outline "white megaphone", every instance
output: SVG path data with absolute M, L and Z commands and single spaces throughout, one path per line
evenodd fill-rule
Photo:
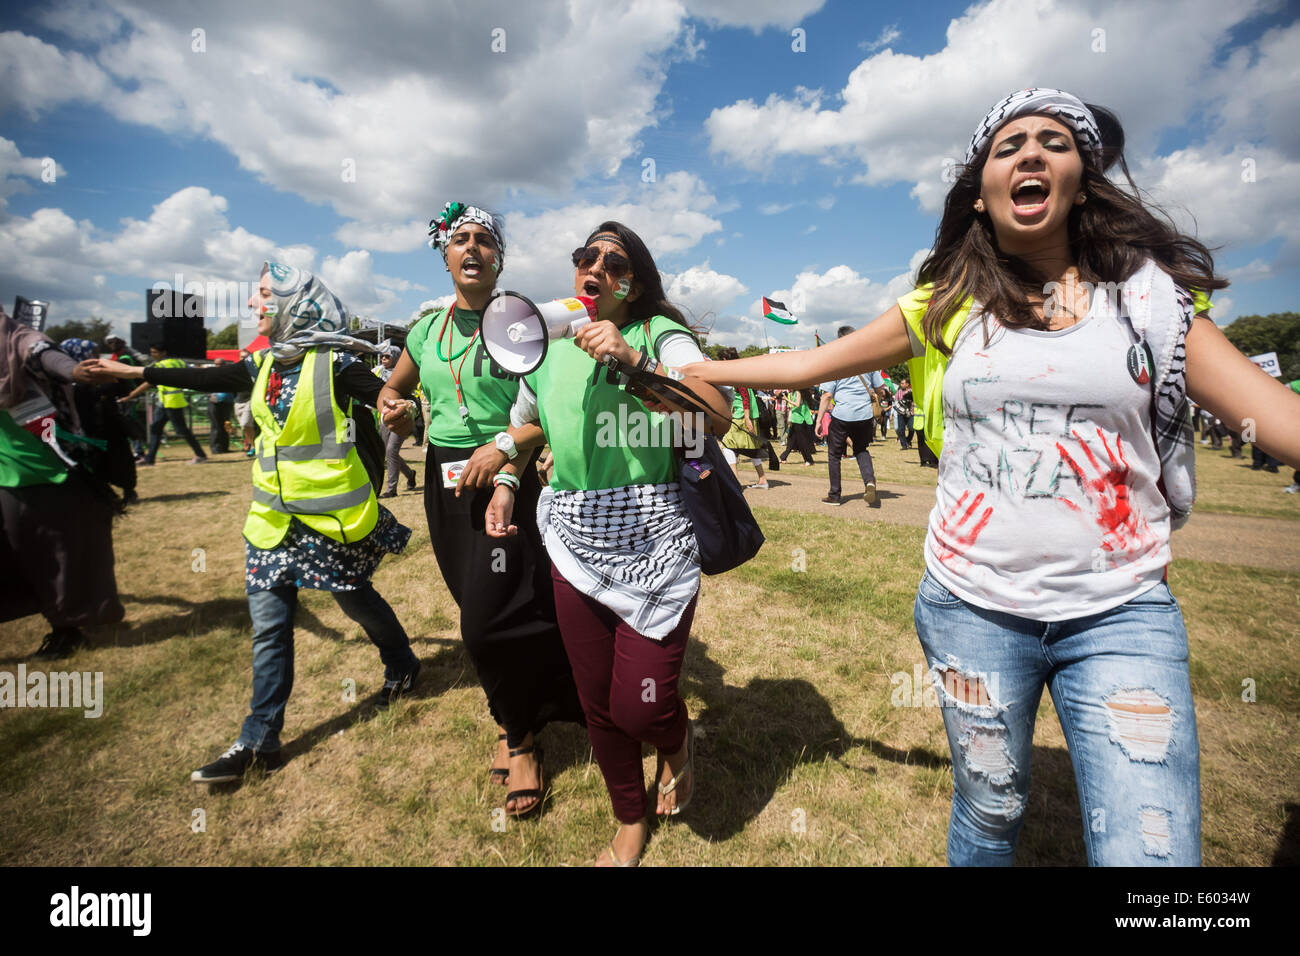
M 571 337 L 581 328 L 597 318 L 595 301 L 587 295 L 559 299 L 537 305 L 521 294 L 509 291 L 495 292 L 484 310 L 481 322 L 481 335 L 488 354 L 496 364 L 511 374 L 526 375 L 537 369 L 543 363 L 550 340 Z

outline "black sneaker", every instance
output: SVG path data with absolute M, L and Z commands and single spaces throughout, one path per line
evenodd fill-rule
M 417 681 L 421 668 L 421 663 L 417 658 L 408 672 L 400 678 L 394 679 L 386 679 L 382 688 L 373 699 L 373 704 L 380 709 L 386 709 L 393 700 L 411 692 Z
M 192 773 L 191 782 L 215 784 L 240 780 L 254 764 L 261 765 L 268 773 L 282 767 L 283 759 L 279 750 L 271 751 L 256 751 L 240 743 L 236 743 L 216 760 Z
M 42 643 L 36 652 L 32 655 L 33 659 L 59 659 L 67 656 L 83 643 L 84 636 L 78 627 L 61 627 L 56 628 L 44 637 Z
M 828 495 L 822 499 L 822 502 L 832 505 L 841 505 L 842 501 L 840 495 Z

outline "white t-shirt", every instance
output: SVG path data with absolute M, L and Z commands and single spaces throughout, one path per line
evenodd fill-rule
M 958 337 L 943 383 L 945 426 L 935 509 L 931 513 L 925 547 L 927 569 L 948 589 L 971 604 L 1043 622 L 1077 618 L 1119 606 L 1159 583 L 1170 560 L 1168 505 L 1158 487 L 1160 463 L 1151 433 L 1149 385 L 1139 384 L 1128 371 L 1127 354 L 1138 338 L 1105 295 L 1098 295 L 1084 320 L 1060 331 L 1009 330 L 990 322 L 991 340 L 987 347 L 977 308 Z

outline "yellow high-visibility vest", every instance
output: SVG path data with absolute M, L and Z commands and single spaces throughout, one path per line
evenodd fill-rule
M 158 396 L 162 407 L 169 409 L 182 409 L 186 407 L 188 402 L 184 394 L 185 390 L 179 387 L 162 385 L 156 385 Z M 153 367 L 160 368 L 185 368 L 186 364 L 183 360 L 176 358 L 166 358 L 154 363 Z
M 260 371 L 252 393 L 251 411 L 260 428 L 253 471 L 253 502 L 242 534 L 255 548 L 268 549 L 280 544 L 295 517 L 314 530 L 344 544 L 361 540 L 377 526 L 378 508 L 373 486 L 355 447 L 355 423 L 349 420 L 335 402 L 332 349 L 312 349 L 304 356 L 297 389 L 283 428 L 278 424 L 266 401 L 266 390 L 273 361 L 269 351 L 259 354 Z

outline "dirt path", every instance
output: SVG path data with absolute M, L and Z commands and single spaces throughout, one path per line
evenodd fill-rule
M 1300 535 L 1293 523 L 1266 518 L 1203 512 L 1195 512 L 1185 527 L 1173 534 L 1172 547 L 1173 557 L 1295 572 L 1300 571 Z M 766 491 L 751 489 L 745 493 L 751 504 L 830 515 L 848 520 L 871 521 L 925 527 L 935 500 L 933 487 L 887 483 L 878 484 L 880 507 L 872 510 L 864 503 L 858 481 L 845 483 L 844 505 L 832 506 L 821 502 L 827 491 L 826 479 L 815 475 L 802 475 L 788 465 L 778 473 L 768 475 L 772 487 Z

